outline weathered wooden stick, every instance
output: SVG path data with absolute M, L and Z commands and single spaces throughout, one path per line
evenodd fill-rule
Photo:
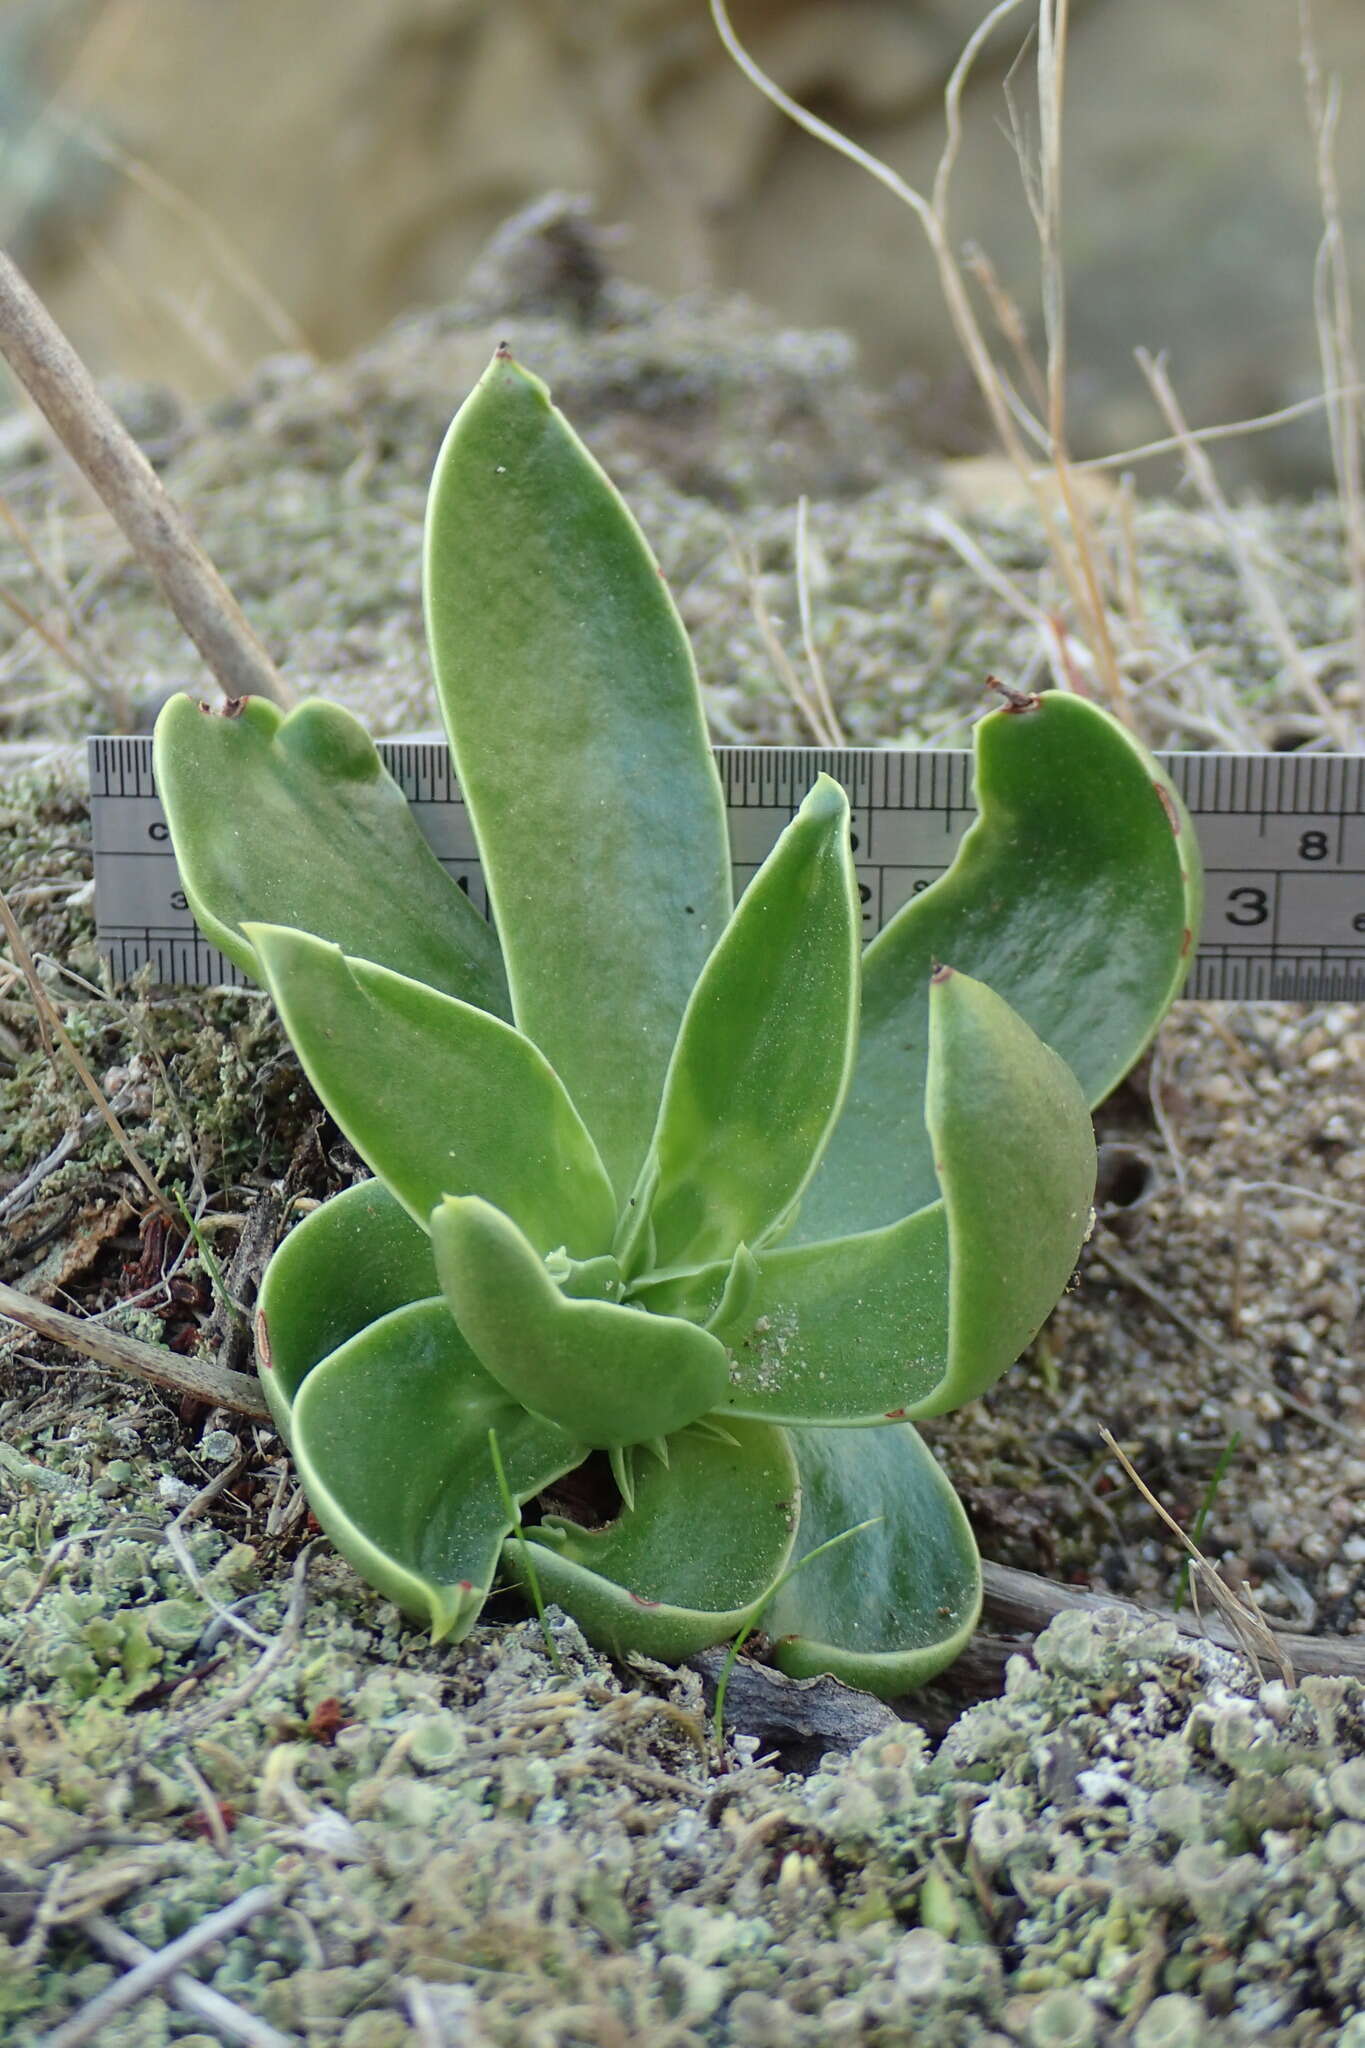
M 259 695 L 288 707 L 297 701 L 144 454 L 116 416 L 62 331 L 9 257 L 0 250 L 0 351 L 125 535 L 227 696 Z
M 226 1369 L 117 1333 L 96 1322 L 56 1310 L 0 1282 L 0 1315 L 40 1336 L 88 1356 L 102 1364 L 201 1401 L 257 1419 L 269 1419 L 269 1409 L 256 1377 Z
M 1131 1612 L 1174 1624 L 1182 1634 L 1205 1638 L 1223 1647 L 1246 1653 L 1220 1618 L 1210 1614 L 1202 1624 L 1193 1614 L 1149 1609 L 1110 1593 L 1066 1585 L 1020 1570 L 984 1561 L 984 1619 L 998 1627 L 1034 1636 L 1061 1612 L 1078 1609 L 1094 1613 L 1106 1607 L 1121 1607 Z M 1276 1626 L 1275 1634 L 1288 1653 L 1297 1674 L 1349 1675 L 1365 1679 L 1365 1638 L 1307 1634 Z M 989 1658 L 1001 1671 L 1010 1652 L 1027 1648 L 1027 1643 L 977 1635 L 966 1653 Z

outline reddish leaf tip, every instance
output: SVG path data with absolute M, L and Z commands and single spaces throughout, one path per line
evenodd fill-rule
M 932 985 L 941 985 L 949 980 L 954 974 L 952 967 L 935 961 L 932 965 L 930 980 Z
M 1004 710 L 1012 714 L 1023 714 L 1038 710 L 1042 701 L 1039 694 L 1016 691 L 994 675 L 987 675 L 985 687 L 1005 698 Z

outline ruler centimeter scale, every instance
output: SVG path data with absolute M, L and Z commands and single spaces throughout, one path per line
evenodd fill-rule
M 1272 1002 L 1365 1000 L 1365 757 L 1174 752 L 1159 756 L 1192 815 L 1206 867 L 1206 912 L 1201 940 L 1185 994 L 1201 998 Z M 727 804 L 737 890 L 751 877 L 821 769 L 838 779 L 850 796 L 865 935 L 869 939 L 911 898 L 944 871 L 973 816 L 972 755 L 966 751 L 727 746 L 714 750 Z M 94 737 L 88 741 L 98 940 L 118 980 L 151 963 L 162 983 L 247 985 L 245 976 L 199 935 L 186 902 L 153 779 L 151 738 Z M 485 914 L 488 907 L 468 819 L 444 741 L 381 741 L 379 751 L 437 856 Z

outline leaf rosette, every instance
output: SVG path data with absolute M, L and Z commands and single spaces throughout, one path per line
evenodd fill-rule
M 980 1611 L 980 1565 L 963 1507 L 913 1425 L 981 1394 L 1027 1348 L 1067 1284 L 1089 1226 L 1095 1165 L 1089 1110 L 1138 1057 L 1185 978 L 1199 916 L 1199 855 L 1177 795 L 1143 747 L 1102 709 L 1069 693 L 1014 700 L 975 728 L 977 815 L 948 874 L 907 904 L 865 950 L 845 791 L 820 775 L 736 905 L 723 802 L 685 632 L 647 544 L 622 500 L 535 379 L 501 351 L 450 427 L 428 501 L 424 583 L 430 648 L 457 778 L 477 837 L 494 920 L 485 925 L 427 848 L 361 724 L 320 700 L 287 715 L 252 699 L 223 717 L 178 698 L 158 722 L 155 767 L 188 899 L 204 932 L 266 985 L 317 1095 L 375 1176 L 305 1216 L 272 1258 L 257 1316 L 261 1378 L 319 1521 L 358 1572 L 441 1639 L 466 1634 L 499 1574 L 563 1605 L 601 1646 L 677 1658 L 764 1620 L 778 1665 L 896 1694 L 930 1678 L 960 1651 Z

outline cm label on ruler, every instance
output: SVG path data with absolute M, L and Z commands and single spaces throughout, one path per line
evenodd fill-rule
M 1365 756 L 1178 754 L 1160 756 L 1192 814 L 1208 874 L 1205 924 L 1186 993 L 1212 999 L 1289 1001 L 1360 1000 L 1365 996 Z M 849 791 L 865 932 L 869 938 L 946 868 L 975 813 L 970 755 L 964 751 L 722 747 L 715 753 L 727 803 L 737 888 L 747 883 L 821 769 Z M 161 982 L 242 984 L 244 977 L 197 933 L 176 870 L 168 829 L 155 793 L 149 737 L 89 741 L 98 939 L 117 976 L 125 979 L 150 962 Z M 488 909 L 470 826 L 443 741 L 381 742 L 380 751 L 438 857 L 482 909 Z

